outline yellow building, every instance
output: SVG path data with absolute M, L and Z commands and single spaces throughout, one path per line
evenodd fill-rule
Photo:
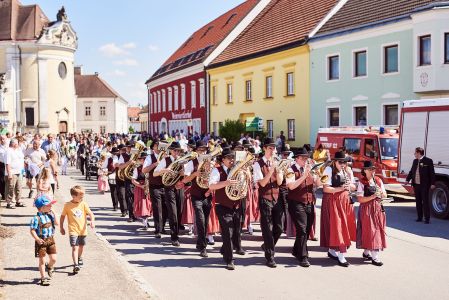
M 296 148 L 310 142 L 309 130 L 310 118 L 309 73 L 310 65 L 307 41 L 308 37 L 323 21 L 338 1 L 334 0 L 317 1 L 313 2 L 304 0 L 291 1 L 287 0 L 279 0 L 270 2 L 252 23 L 220 54 L 211 61 L 207 69 L 209 77 L 210 121 L 210 130 L 219 135 L 219 127 L 228 119 L 234 120 L 239 119 L 243 122 L 252 117 L 262 118 L 265 132 L 271 137 L 275 138 L 283 131 L 288 143 Z
M 77 48 L 77 36 L 67 18 L 63 7 L 56 16 L 56 21 L 50 21 L 37 4 L 24 6 L 17 0 L 4 0 L 0 6 L 0 70 L 0 127 L 6 127 L 9 131 L 36 132 L 43 133 L 72 132 L 76 130 L 76 101 L 74 81 L 74 54 Z

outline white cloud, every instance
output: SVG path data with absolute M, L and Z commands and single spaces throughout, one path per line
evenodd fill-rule
M 129 54 L 129 52 L 128 52 L 123 49 L 119 47 L 114 43 L 108 43 L 110 44 L 106 44 L 100 47 L 99 50 L 101 52 L 105 55 L 109 57 L 111 57 L 125 55 Z
M 138 64 L 138 63 L 135 59 L 127 58 L 125 59 L 112 62 L 116 65 L 129 66 L 137 66 Z
M 159 47 L 155 45 L 149 45 L 148 48 L 151 52 L 155 52 L 159 50 Z
M 126 73 L 120 70 L 117 69 L 112 72 L 108 73 L 108 75 L 113 76 L 122 77 L 126 75 Z
M 122 48 L 127 49 L 134 49 L 138 46 L 133 42 L 128 42 L 130 43 L 126 43 L 122 45 Z

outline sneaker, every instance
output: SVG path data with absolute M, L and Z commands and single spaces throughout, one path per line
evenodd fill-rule
M 80 257 L 78 259 L 78 264 L 80 268 L 84 265 L 83 259 L 84 258 Z
M 73 268 L 73 273 L 76 274 L 80 271 L 80 268 L 76 263 Z
M 8 209 L 14 209 L 14 208 L 11 204 L 7 204 L 6 207 Z

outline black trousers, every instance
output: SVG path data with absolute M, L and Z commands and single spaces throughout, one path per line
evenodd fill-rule
M 211 196 L 207 197 L 202 197 L 198 198 L 192 195 L 192 203 L 195 213 L 195 225 L 197 232 L 197 239 L 196 248 L 201 251 L 201 250 L 206 249 L 207 245 L 206 237 L 207 233 L 207 230 L 211 208 L 211 204 L 212 198 Z
M 157 187 L 151 188 L 151 186 L 149 190 L 150 192 L 150 196 L 152 203 L 153 215 L 155 230 L 155 234 L 159 234 L 163 231 L 165 223 L 165 219 L 163 217 L 163 213 L 165 204 L 164 202 L 165 196 L 165 192 L 163 187 L 161 186 L 162 187 Z
M 129 218 L 134 218 L 134 214 L 133 210 L 134 204 L 134 194 L 132 182 L 128 180 L 126 180 L 125 183 L 125 194 L 128 211 Z
M 296 229 L 296 237 L 294 245 L 292 250 L 292 254 L 299 259 L 303 258 L 308 257 L 307 241 L 309 236 L 310 231 L 313 225 L 315 217 L 314 208 L 314 204 L 305 204 L 297 201 L 289 200 L 288 205 L 289 212 Z
M 5 169 L 5 164 L 2 162 L 0 162 L 0 194 L 2 198 L 2 200 L 6 200 L 6 186 Z
M 80 170 L 82 174 L 83 176 L 85 172 L 86 159 L 83 157 L 79 156 L 79 164 Z
M 126 194 L 125 183 L 123 182 L 121 182 L 116 184 L 116 193 L 117 199 L 119 203 L 121 213 L 123 214 L 127 213 L 128 207 L 127 208 Z
M 260 208 L 260 223 L 264 242 L 265 252 L 265 257 L 268 261 L 274 259 L 275 250 L 275 246 L 283 231 L 282 227 L 283 227 L 282 223 L 283 207 L 282 201 L 271 201 L 261 198 L 259 202 Z
M 116 184 L 113 184 L 109 183 L 110 190 L 112 203 L 114 209 L 117 209 L 118 207 L 118 199 L 116 193 L 116 188 L 117 190 Z
M 288 189 L 283 187 L 280 187 L 279 192 L 279 197 L 278 201 L 281 201 L 282 206 L 283 206 L 282 225 L 283 232 L 286 232 L 287 228 L 287 223 L 288 205 L 287 197 L 288 193 Z
M 170 227 L 171 233 L 171 241 L 179 241 L 179 223 L 181 219 L 182 213 L 182 207 L 183 199 L 180 198 L 183 197 L 183 189 L 176 189 L 173 187 L 164 187 L 165 195 L 165 199 Z
M 423 219 L 423 214 L 425 219 L 426 220 L 430 220 L 430 207 L 429 200 L 430 186 L 422 185 L 414 185 L 414 189 L 416 202 L 416 207 L 418 219 Z
M 237 250 L 241 250 L 241 208 L 234 209 L 230 208 L 220 205 L 216 205 L 216 211 L 221 229 L 222 243 L 221 253 L 222 253 L 224 261 L 228 263 L 232 262 L 233 258 L 233 247 Z

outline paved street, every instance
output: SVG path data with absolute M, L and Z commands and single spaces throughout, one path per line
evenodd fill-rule
M 65 238 L 58 237 L 60 253 L 66 250 L 65 256 L 59 255 L 59 265 L 64 267 L 56 274 L 56 284 L 50 288 L 55 290 L 57 285 L 64 284 L 58 294 L 71 298 L 88 294 L 78 292 L 81 288 L 77 281 L 88 278 L 97 280 L 83 281 L 82 285 L 92 288 L 90 295 L 100 298 L 106 293 L 110 299 L 137 299 L 145 294 L 137 289 L 136 279 L 140 287 L 163 299 L 228 299 L 234 297 L 250 299 L 292 299 L 299 298 L 322 299 L 334 298 L 391 299 L 445 299 L 449 293 L 447 274 L 449 267 L 449 222 L 433 219 L 431 225 L 414 223 L 415 213 L 413 203 L 394 203 L 387 205 L 388 239 L 388 249 L 381 254 L 385 265 L 379 268 L 364 262 L 361 257 L 361 251 L 352 247 L 348 252 L 349 269 L 342 268 L 326 257 L 325 249 L 319 248 L 319 242 L 310 242 L 311 266 L 308 270 L 300 267 L 290 253 L 293 239 L 282 238 L 278 244 L 276 257 L 277 269 L 266 268 L 260 246 L 262 238 L 259 229 L 254 236 L 245 235 L 242 243 L 248 255 L 236 257 L 236 271 L 228 271 L 224 268 L 219 249 L 221 245 L 220 238 L 216 237 L 216 244 L 209 251 L 209 258 L 200 258 L 196 252 L 194 238 L 186 235 L 181 237 L 181 248 L 171 247 L 169 236 L 165 236 L 160 240 L 153 238 L 150 232 L 140 230 L 140 223 L 128 223 L 111 209 L 110 194 L 97 195 L 95 181 L 86 182 L 74 169 L 64 180 L 62 191 L 66 194 L 70 185 L 81 184 L 87 189 L 87 200 L 96 215 L 97 223 L 96 232 L 102 235 L 120 255 L 121 259 L 114 258 L 113 250 L 105 247 L 102 241 L 93 234 L 89 237 L 86 259 L 86 269 L 75 277 L 68 276 L 69 262 L 68 249 L 64 250 Z M 17 227 L 18 231 L 13 239 L 6 241 L 4 249 L 6 276 L 5 284 L 8 299 L 13 299 L 27 289 L 40 290 L 33 280 L 37 275 L 36 263 L 32 257 L 32 241 L 26 227 L 29 217 L 19 210 L 15 210 L 16 215 L 3 216 L 3 222 Z M 26 214 L 32 213 L 32 209 L 27 209 Z

